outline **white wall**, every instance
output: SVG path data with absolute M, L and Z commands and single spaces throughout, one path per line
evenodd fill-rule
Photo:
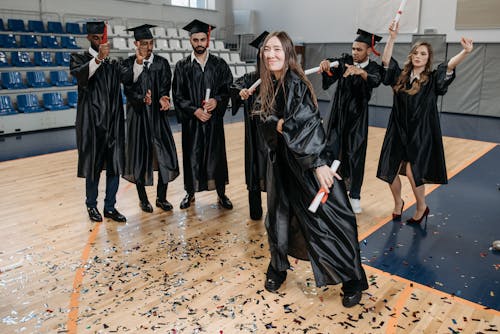
M 1 0 L 2 6 L 1 12 L 4 17 L 8 14 L 13 17 L 20 13 L 19 11 L 31 11 L 36 12 L 40 11 L 40 6 L 42 12 L 59 13 L 62 18 L 80 17 L 84 18 L 94 16 L 110 18 L 114 18 L 114 22 L 124 21 L 130 18 L 136 22 L 143 20 L 170 21 L 174 23 L 179 23 L 188 22 L 196 18 L 200 19 L 219 27 L 224 27 L 226 24 L 226 3 L 232 0 L 215 0 L 216 10 L 203 10 L 165 5 L 161 5 L 167 1 L 161 0 L 148 0 L 145 4 L 138 1 L 102 0 Z
M 232 0 L 234 10 L 255 10 L 257 15 L 256 24 L 256 31 L 270 30 L 286 30 L 295 42 L 322 43 L 344 43 L 352 41 L 357 30 L 356 21 L 357 5 L 361 0 L 240 0 Z M 447 34 L 447 42 L 457 42 L 463 35 L 468 36 L 479 42 L 500 42 L 500 29 L 480 30 L 455 30 L 456 4 L 458 0 L 421 0 L 419 33 L 423 33 L 425 28 L 435 28 L 439 34 Z M 399 42 L 411 42 L 411 35 L 400 35 Z

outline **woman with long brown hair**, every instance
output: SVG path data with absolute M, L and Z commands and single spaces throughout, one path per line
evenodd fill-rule
M 293 44 L 289 36 L 284 32 L 272 32 L 264 41 L 261 57 L 260 77 L 262 81 L 260 88 L 257 110 L 262 119 L 261 129 L 269 150 L 267 184 L 268 211 L 266 221 L 271 258 L 266 275 L 265 288 L 269 291 L 277 291 L 285 280 L 290 265 L 288 255 L 304 260 L 310 261 L 317 286 L 322 286 L 342 283 L 343 296 L 342 303 L 345 307 L 352 307 L 361 301 L 362 291 L 368 288 L 365 273 L 361 265 L 357 232 L 356 219 L 349 204 L 345 186 L 338 175 L 328 167 L 331 162 L 326 160 L 325 147 L 326 138 L 312 86 L 298 63 Z M 308 207 L 319 188 L 329 189 L 330 195 L 325 203 L 314 213 L 308 211 Z
M 447 62 L 440 64 L 434 71 L 432 66 L 433 52 L 431 45 L 426 42 L 417 42 L 412 48 L 402 69 L 392 57 L 393 46 L 400 26 L 392 24 L 389 30 L 389 37 L 381 60 L 386 70 L 384 84 L 392 86 L 394 93 L 393 105 L 382 148 L 377 173 L 377 177 L 389 183 L 394 200 L 393 220 L 400 220 L 404 206 L 404 202 L 401 197 L 401 181 L 398 174 L 406 175 L 410 182 L 416 201 L 416 211 L 413 217 L 407 220 L 407 223 L 419 223 L 428 216 L 430 210 L 425 201 L 425 184 L 447 184 L 447 178 L 444 153 L 437 104 L 437 96 L 444 95 L 455 77 L 455 69 L 473 49 L 473 43 L 471 39 L 461 38 L 463 50 Z

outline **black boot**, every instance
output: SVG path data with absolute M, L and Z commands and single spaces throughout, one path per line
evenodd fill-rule
M 271 263 L 270 263 L 267 270 L 266 274 L 265 289 L 270 292 L 276 292 L 280 287 L 286 279 L 287 273 L 286 271 L 278 271 L 274 269 Z
M 194 193 L 187 193 L 185 197 L 183 199 L 180 204 L 180 209 L 185 209 L 189 207 L 190 207 L 191 203 L 195 201 Z
M 262 216 L 261 194 L 260 190 L 253 190 L 248 192 L 249 204 L 250 216 L 252 220 L 260 220 Z

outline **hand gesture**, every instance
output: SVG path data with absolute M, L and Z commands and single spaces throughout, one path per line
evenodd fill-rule
M 389 34 L 392 39 L 396 39 L 397 36 L 399 31 L 399 22 L 396 23 L 393 19 L 389 27 Z
M 208 99 L 210 100 L 204 101 L 204 102 L 203 106 L 205 110 L 209 113 L 211 113 L 215 108 L 216 110 L 217 104 L 217 100 L 213 98 Z
M 159 101 L 161 106 L 160 109 L 162 111 L 168 111 L 170 108 L 170 97 L 168 96 L 162 96 Z
M 277 125 L 276 130 L 281 134 L 283 133 L 283 129 L 284 119 L 281 118 L 277 123 Z
M 98 59 L 101 60 L 103 60 L 109 56 L 110 50 L 110 43 L 108 42 L 99 45 Z
M 152 100 L 151 96 L 152 94 L 150 89 L 148 89 L 144 98 L 144 102 L 146 105 L 150 105 L 152 104 Z
M 204 109 L 200 108 L 199 108 L 194 112 L 194 116 L 198 118 L 198 119 L 204 123 L 208 121 L 212 116 L 212 114 L 204 111 Z
M 321 186 L 321 188 L 325 189 L 327 193 L 330 193 L 329 189 L 333 186 L 334 182 L 334 177 L 338 179 L 338 180 L 342 180 L 341 179 L 340 175 L 332 171 L 327 165 L 323 165 L 323 166 L 318 167 L 315 169 L 315 173 L 318 180 Z
M 361 75 L 364 71 L 364 70 L 353 65 L 347 64 L 345 65 L 346 69 L 343 75 L 344 78 L 350 76 L 357 75 Z
M 139 48 L 140 47 L 136 47 L 135 53 L 136 57 L 136 60 L 137 64 L 142 65 L 145 58 L 142 54 Z
M 247 100 L 253 93 L 253 91 L 251 91 L 248 89 L 245 88 L 241 90 L 239 94 L 242 100 Z
M 320 62 L 320 66 L 319 73 L 325 72 L 329 72 L 330 70 L 330 63 L 327 59 L 324 60 Z
M 473 49 L 473 40 L 468 38 L 462 37 L 460 43 L 461 41 L 461 44 L 466 53 L 470 53 Z

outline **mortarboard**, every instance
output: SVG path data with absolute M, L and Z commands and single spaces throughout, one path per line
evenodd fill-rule
M 188 31 L 191 34 L 196 33 L 203 32 L 208 34 L 210 31 L 216 28 L 215 26 L 205 23 L 196 19 L 195 19 L 181 29 Z
M 153 36 L 150 30 L 150 28 L 156 27 L 156 25 L 144 24 L 139 26 L 127 29 L 125 30 L 128 31 L 133 31 L 135 40 L 137 41 L 147 39 L 153 39 Z
M 88 34 L 104 34 L 105 24 L 103 21 L 97 21 L 95 22 L 86 22 L 87 35 Z
M 269 34 L 269 32 L 267 31 L 265 31 L 263 32 L 251 42 L 250 41 L 249 45 L 255 48 L 260 49 L 261 46 L 262 48 L 262 45 L 265 39 Z
M 374 53 L 378 56 L 380 55 L 375 49 L 375 44 L 380 41 L 382 37 L 365 31 L 361 29 L 358 29 L 357 33 L 358 35 L 355 40 L 357 42 L 361 42 L 365 43 L 372 49 Z

